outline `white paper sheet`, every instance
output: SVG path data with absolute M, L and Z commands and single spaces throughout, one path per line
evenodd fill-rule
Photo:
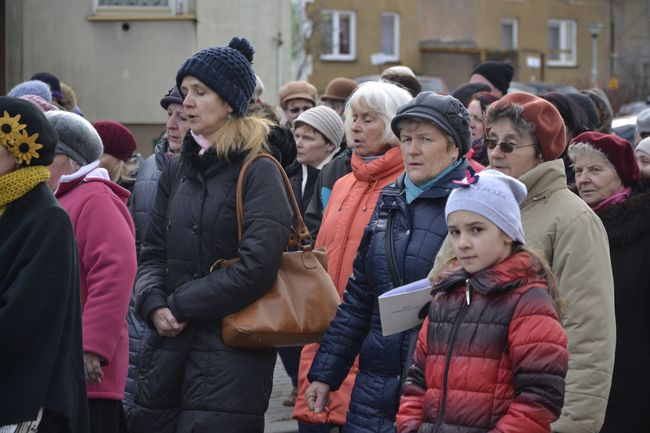
M 421 309 L 426 303 L 431 301 L 431 292 L 432 288 L 429 280 L 425 278 L 391 290 L 379 296 L 378 299 L 382 331 L 383 336 L 387 336 L 413 328 L 424 321 L 417 316 Z

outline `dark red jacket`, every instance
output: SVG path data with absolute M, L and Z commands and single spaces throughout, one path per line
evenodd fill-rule
M 397 432 L 434 432 L 439 433 L 484 432 L 523 433 L 550 432 L 550 424 L 559 417 L 564 397 L 564 379 L 568 367 L 567 340 L 540 268 L 528 252 L 518 252 L 499 264 L 471 276 L 455 264 L 451 266 L 434 289 L 434 298 L 420 333 L 414 356 L 414 363 L 406 380 L 397 418 Z

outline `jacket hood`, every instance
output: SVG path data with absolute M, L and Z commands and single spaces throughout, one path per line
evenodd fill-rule
M 370 182 L 396 174 L 404 170 L 404 164 L 400 148 L 397 146 L 390 149 L 380 157 L 375 160 L 366 163 L 354 152 L 352 152 L 351 164 L 354 175 L 357 180 L 366 182 Z

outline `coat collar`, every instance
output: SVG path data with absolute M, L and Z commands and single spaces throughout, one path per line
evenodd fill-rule
M 244 154 L 233 153 L 228 160 L 219 158 L 211 148 L 202 155 L 198 155 L 201 148 L 192 137 L 190 133 L 184 138 L 181 157 L 182 170 L 188 178 L 197 179 L 200 177 L 209 178 L 215 175 L 225 167 L 233 163 L 241 163 L 244 158 Z
M 434 287 L 433 291 L 447 291 L 468 280 L 473 289 L 482 294 L 493 293 L 502 293 L 524 285 L 537 284 L 546 286 L 546 281 L 543 275 L 543 269 L 536 259 L 526 251 L 518 251 L 502 262 L 496 265 L 472 275 L 468 274 L 455 259 L 442 271 L 440 278 Z
M 632 195 L 624 202 L 608 207 L 597 214 L 601 219 L 608 235 L 609 241 L 611 245 L 620 245 L 632 242 L 643 242 L 650 232 L 650 190 L 644 190 L 642 191 L 633 191 Z
M 547 199 L 553 193 L 559 190 L 567 188 L 567 181 L 565 171 L 564 162 L 560 159 L 543 162 L 520 177 L 519 180 L 524 183 L 528 191 L 526 199 L 521 203 L 520 207 L 523 208 L 531 202 Z

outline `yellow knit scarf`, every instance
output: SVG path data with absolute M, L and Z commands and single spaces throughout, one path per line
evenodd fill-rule
M 45 166 L 32 166 L 18 169 L 7 174 L 0 176 L 0 216 L 3 214 L 7 205 L 20 198 L 39 184 L 50 179 L 50 172 Z

